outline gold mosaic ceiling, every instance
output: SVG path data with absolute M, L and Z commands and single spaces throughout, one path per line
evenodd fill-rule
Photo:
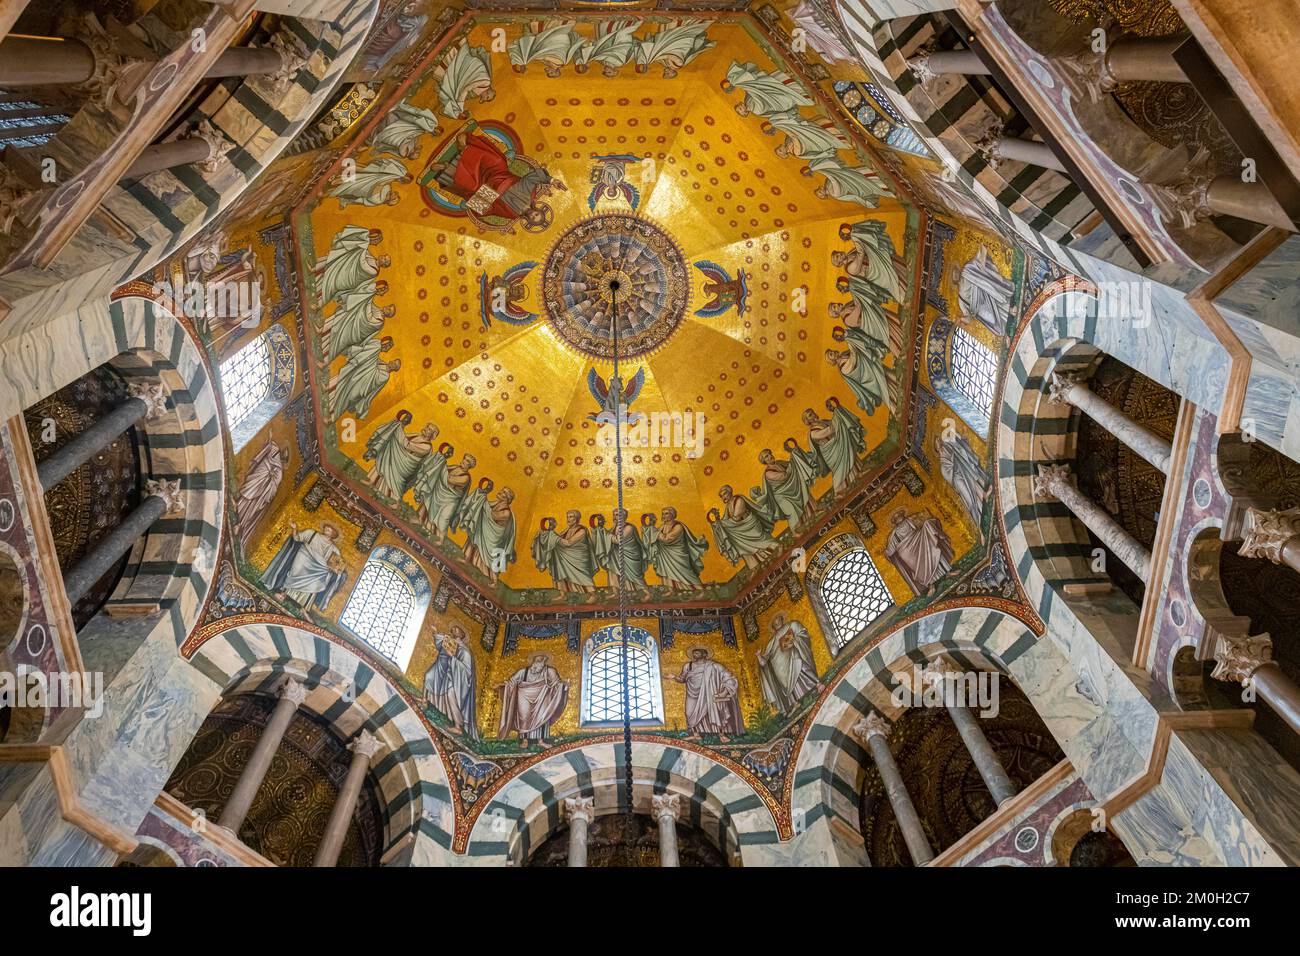
M 876 220 L 895 248 L 895 268 L 912 299 L 915 238 L 888 174 L 877 174 L 865 149 L 831 120 L 826 102 L 775 52 L 754 20 L 744 16 L 698 19 L 697 39 L 639 67 L 635 56 L 618 69 L 590 54 L 593 39 L 615 36 L 621 25 L 636 42 L 681 23 L 664 18 L 582 17 L 568 23 L 588 51 L 519 65 L 527 34 L 548 26 L 494 15 L 455 31 L 393 99 L 424 132 L 385 140 L 388 106 L 375 111 L 380 133 L 368 128 L 294 218 L 310 301 L 308 350 L 327 466 L 484 587 L 522 604 L 552 600 L 552 578 L 531 558 L 530 543 L 548 518 L 563 531 L 566 511 L 578 509 L 584 526 L 615 508 L 614 461 L 596 420 L 612 375 L 608 281 L 621 276 L 621 336 L 622 376 L 633 413 L 677 413 L 693 424 L 703 415 L 702 446 L 630 448 L 625 457 L 625 497 L 633 524 L 672 507 L 692 534 L 709 539 L 701 575 L 706 587 L 686 598 L 724 598 L 752 571 L 720 554 L 709 524 L 723 484 L 744 495 L 763 482 L 762 450 L 786 460 L 788 439 L 810 448 L 805 408 L 828 420 L 828 401 L 852 410 L 865 429 L 865 462 L 873 468 L 896 449 L 913 318 L 908 307 L 889 301 L 892 346 L 879 363 L 890 395 L 868 414 L 827 350 L 842 351 L 830 305 L 851 300 L 831 254 L 849 252 L 848 225 Z M 516 555 L 496 581 L 464 555 L 467 533 L 424 522 L 416 495 L 373 478 L 375 436 L 398 419 L 420 455 L 443 449 L 452 465 L 474 456 L 465 488 L 511 489 Z M 354 386 L 347 353 L 330 357 L 344 299 L 317 301 L 330 253 L 362 230 L 369 261 L 358 281 L 373 280 L 372 347 L 353 365 L 384 363 L 371 385 Z M 727 77 L 737 64 L 771 74 L 798 90 L 797 117 L 844 144 L 829 155 L 804 156 L 782 113 L 766 119 Z M 883 194 L 868 203 L 835 198 L 828 165 L 863 175 Z M 495 189 L 529 171 L 549 183 L 519 215 Z M 818 513 L 828 512 L 837 500 L 829 475 L 813 484 Z M 779 522 L 774 530 L 788 548 L 795 537 Z

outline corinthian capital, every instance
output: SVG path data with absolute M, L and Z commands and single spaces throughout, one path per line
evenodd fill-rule
M 167 391 L 161 382 L 133 382 L 128 385 L 128 393 L 131 397 L 141 399 L 146 404 L 146 418 L 150 420 L 156 419 L 166 412 Z
M 214 127 L 210 121 L 205 119 L 192 132 L 188 138 L 202 140 L 208 147 L 208 158 L 197 164 L 201 171 L 209 174 L 214 173 L 228 162 L 225 155 L 234 149 L 235 144 L 227 139 L 222 132 Z
M 367 731 L 361 731 L 348 746 L 349 750 L 355 754 L 361 754 L 367 761 L 382 748 L 381 742 Z
M 652 810 L 656 819 L 661 821 L 666 818 L 677 820 L 680 815 L 681 803 L 679 794 L 665 794 L 652 795 Z
M 85 11 L 75 25 L 75 37 L 89 48 L 93 61 L 92 76 L 81 86 L 105 108 L 110 108 L 115 100 L 124 103 L 130 102 L 142 82 L 154 65 L 154 61 L 143 55 L 146 48 L 114 23 L 115 29 L 111 34 L 95 13 Z
M 1268 511 L 1249 507 L 1247 511 L 1243 527 L 1243 542 L 1238 553 L 1243 557 L 1263 558 L 1277 564 L 1283 564 L 1283 548 L 1287 541 L 1300 534 L 1300 508 Z
M 179 479 L 149 479 L 146 483 L 146 495 L 155 496 L 163 500 L 165 508 L 164 514 L 175 515 L 183 513 L 184 507 L 184 493 L 181 488 Z
M 860 720 L 853 727 L 851 733 L 862 745 L 867 746 L 872 735 L 887 738 L 889 732 L 890 724 L 882 715 L 873 712 Z
M 917 82 L 922 85 L 935 78 L 936 74 L 929 68 L 930 52 L 922 52 L 913 56 L 907 63 Z
M 1272 642 L 1268 635 L 1233 637 L 1219 635 L 1215 645 L 1214 654 L 1217 664 L 1211 675 L 1216 679 L 1239 682 L 1245 685 L 1259 668 L 1272 660 Z
M 580 821 L 590 824 L 594 818 L 594 797 L 571 797 L 564 800 L 565 815 L 571 822 Z
M 1038 474 L 1033 481 L 1033 493 L 1036 498 L 1047 499 L 1060 498 L 1062 493 L 1070 484 L 1070 466 L 1066 464 L 1048 464 L 1038 466 Z
M 19 219 L 32 198 L 36 195 L 37 191 L 30 188 L 6 165 L 0 162 L 0 235 L 10 235 L 15 221 Z
M 1082 384 L 1081 379 L 1077 374 L 1060 371 L 1055 371 L 1050 374 L 1048 382 L 1047 395 L 1048 400 L 1054 404 L 1067 405 L 1073 405 L 1068 396 L 1070 391 L 1073 387 Z
M 984 158 L 989 167 L 996 170 L 999 166 L 1003 158 L 1000 148 L 1000 142 L 1004 135 L 1004 127 L 1001 121 L 994 119 L 986 128 L 982 135 L 976 140 L 974 145 Z
M 310 57 L 310 53 L 303 42 L 296 36 L 282 31 L 273 35 L 268 42 L 269 47 L 273 49 L 280 55 L 281 69 L 267 77 L 277 95 L 287 92 L 299 71 L 305 66 Z

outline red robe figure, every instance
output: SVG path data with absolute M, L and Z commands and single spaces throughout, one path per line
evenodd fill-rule
M 521 219 L 526 229 L 537 232 L 547 227 L 553 217 L 549 205 L 541 201 L 555 189 L 565 190 L 564 184 L 551 176 L 545 168 L 522 156 L 510 158 L 493 138 L 464 130 L 456 136 L 452 152 L 442 161 L 429 165 L 427 181 L 432 178 L 443 191 L 462 198 L 467 213 L 477 224 L 510 230 L 514 221 Z

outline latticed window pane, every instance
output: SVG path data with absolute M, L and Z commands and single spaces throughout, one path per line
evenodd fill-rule
M 951 369 L 953 381 L 959 390 L 979 409 L 987 416 L 991 415 L 997 372 L 997 359 L 995 353 L 972 337 L 963 329 L 957 328 L 953 334 Z
M 864 548 L 846 553 L 838 559 L 827 574 L 821 586 L 821 596 L 833 627 L 836 648 L 842 648 L 865 627 L 892 605 L 893 601 L 883 580 L 869 554 Z
M 386 657 L 396 661 L 408 629 L 408 623 L 415 608 L 416 600 L 408 579 L 385 562 L 370 560 L 364 567 L 339 620 L 345 626 Z
M 221 364 L 219 374 L 227 417 L 227 428 L 234 430 L 269 394 L 272 372 L 270 352 L 264 335 L 258 337 Z
M 589 679 L 587 689 L 589 700 L 589 720 L 594 721 L 623 721 L 623 707 L 622 648 L 617 645 L 609 645 L 594 652 L 589 663 Z M 655 718 L 651 683 L 653 678 L 650 654 L 641 647 L 628 646 L 627 660 L 630 677 L 628 693 L 631 720 L 651 720 Z

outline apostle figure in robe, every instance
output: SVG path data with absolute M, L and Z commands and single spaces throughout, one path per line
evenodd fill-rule
M 394 343 L 390 335 L 377 339 L 372 339 L 351 348 L 344 355 L 344 363 L 327 387 L 332 418 L 336 421 L 350 410 L 363 420 L 368 413 L 371 403 L 387 383 L 391 374 L 401 368 L 400 359 L 385 360 L 382 356 L 393 348 Z
M 800 526 L 812 516 L 814 503 L 810 488 L 816 475 L 801 457 L 792 455 L 790 459 L 784 461 L 778 460 L 770 449 L 764 449 L 759 453 L 758 460 L 764 467 L 760 501 L 765 511 L 777 520 L 784 519 L 791 530 Z
M 794 108 L 770 114 L 760 127 L 766 135 L 773 135 L 779 131 L 785 135 L 784 141 L 777 145 L 774 151 L 779 158 L 797 157 L 810 161 L 834 155 L 837 150 L 850 148 L 850 143 L 839 129 L 828 121 L 816 121 L 806 118 Z
M 767 72 L 752 63 L 733 61 L 722 84 L 722 88 L 727 94 L 739 89 L 745 96 L 734 108 L 740 116 L 756 115 L 766 117 L 778 113 L 792 111 L 801 106 L 813 106 L 814 102 L 800 84 L 786 73 L 779 71 Z
M 833 267 L 842 268 L 849 276 L 860 278 L 880 290 L 882 299 L 902 302 L 906 262 L 897 252 L 885 222 L 878 220 L 864 220 L 857 223 L 840 225 L 841 239 L 852 242 L 853 248 L 848 251 L 833 251 L 830 257 Z
M 670 590 L 677 591 L 695 590 L 702 587 L 703 556 L 710 546 L 707 540 L 692 533 L 688 527 L 678 519 L 677 510 L 670 506 L 662 509 L 662 526 L 655 527 L 655 516 L 650 514 L 643 516 L 644 535 L 647 556 L 657 575 Z
M 598 21 L 595 26 L 593 38 L 580 46 L 573 56 L 578 73 L 585 73 L 593 62 L 602 65 L 602 75 L 608 78 L 616 77 L 624 65 L 632 60 L 638 47 L 638 41 L 634 35 L 641 22 L 636 19 L 617 20 L 611 19 Z
M 422 460 L 412 480 L 411 486 L 417 506 L 417 514 L 422 524 L 427 528 L 431 527 L 431 510 L 434 506 L 433 489 L 445 485 L 445 473 L 448 463 L 454 454 L 454 447 L 445 441 Z
M 435 541 L 441 541 L 446 535 L 458 530 L 463 507 L 473 482 L 472 470 L 477 464 L 475 456 L 466 453 L 460 462 L 448 464 L 428 489 L 424 502 L 426 513 L 425 526 L 431 531 Z
M 783 614 L 776 614 L 772 621 L 772 636 L 757 658 L 759 666 L 762 690 L 765 699 L 774 710 L 783 714 L 791 714 L 807 693 L 816 689 L 819 684 L 812 651 L 810 634 L 802 624 L 796 621 L 787 621 Z
M 342 176 L 336 185 L 329 190 L 330 195 L 339 199 L 341 208 L 356 204 L 368 206 L 395 205 L 400 198 L 393 188 L 393 183 L 410 184 L 414 178 L 399 160 L 391 158 L 379 158 Z
M 869 415 L 885 401 L 888 385 L 884 367 L 885 352 L 858 328 L 846 329 L 837 325 L 832 332 L 833 340 L 847 344 L 849 348 L 843 351 L 828 349 L 825 354 L 828 363 L 836 367 L 857 399 L 859 406 Z
M 544 519 L 539 532 L 532 543 L 532 553 L 538 570 L 550 573 L 555 588 L 563 593 L 592 593 L 596 590 L 594 578 L 597 567 L 590 534 L 581 522 L 581 513 L 575 509 L 566 512 L 566 527 L 557 533 L 555 519 Z
M 678 71 L 716 43 L 707 39 L 708 22 L 699 20 L 682 20 L 674 24 L 666 25 L 639 42 L 636 49 L 637 72 L 645 73 L 650 65 L 657 62 L 663 64 L 663 78 L 668 79 L 676 78 Z
M 572 21 L 552 21 L 545 23 L 537 23 L 526 29 L 522 35 L 508 46 L 507 50 L 513 71 L 523 74 L 530 63 L 540 62 L 547 77 L 558 78 L 564 65 L 570 62 L 585 41 L 577 32 Z
M 323 612 L 342 584 L 346 576 L 337 542 L 340 535 L 339 529 L 331 523 L 325 522 L 320 531 L 309 529 L 299 530 L 295 523 L 289 522 L 290 533 L 261 577 L 278 599 L 288 598 L 305 608 L 314 607 Z
M 503 487 L 494 499 L 489 499 L 495 484 L 487 477 L 480 479 L 476 489 L 466 500 L 460 523 L 467 530 L 468 538 L 465 548 L 466 557 L 495 584 L 507 565 L 516 561 L 516 525 L 512 507 L 515 495 L 509 487 Z
M 266 444 L 252 460 L 241 484 L 235 510 L 240 543 L 244 550 L 248 551 L 252 533 L 271 505 L 282 481 L 284 470 L 290 462 L 290 450 L 280 448 L 273 439 L 268 439 Z
M 729 738 L 725 735 L 744 734 L 744 725 L 738 699 L 739 684 L 735 675 L 723 665 L 712 659 L 708 648 L 697 646 L 690 650 L 691 657 L 678 675 L 669 675 L 669 680 L 686 685 L 685 713 L 688 731 L 694 738 L 706 734 L 717 734 L 723 743 Z
M 942 434 L 935 437 L 933 445 L 939 457 L 941 473 L 960 498 L 982 537 L 982 518 L 984 505 L 992 491 L 991 482 L 977 454 L 963 435 L 955 435 L 946 439 Z
M 731 487 L 724 485 L 718 493 L 723 503 L 723 510 L 711 509 L 708 515 L 720 554 L 734 565 L 743 561 L 748 568 L 753 568 L 778 551 L 780 546 L 771 536 L 774 521 L 751 500 L 743 495 L 736 495 Z
M 311 270 L 317 280 L 317 304 L 322 306 L 346 292 L 356 290 L 369 280 L 376 280 L 380 269 L 391 266 L 391 258 L 386 255 L 375 257 L 369 247 L 382 241 L 382 232 L 359 226 L 346 226 L 335 236 L 327 253 Z
M 440 129 L 439 120 L 431 110 L 411 105 L 408 101 L 402 100 L 392 108 L 370 138 L 370 145 L 376 153 L 393 153 L 408 159 L 416 159 L 420 152 L 420 136 L 427 134 L 437 134 Z
M 393 421 L 378 428 L 367 441 L 362 460 L 374 462 L 367 476 L 367 483 L 380 494 L 395 501 L 400 501 L 412 483 L 423 459 L 431 453 L 432 443 L 439 431 L 436 425 L 429 423 L 415 436 L 408 436 L 405 429 L 412 423 L 413 415 L 404 409 L 399 411 Z
M 396 312 L 395 304 L 380 308 L 374 301 L 376 295 L 386 294 L 389 285 L 384 281 L 374 282 L 370 281 L 340 297 L 338 308 L 322 323 L 325 351 L 325 361 L 329 363 L 352 347 L 362 344 L 383 330 L 385 319 L 392 318 Z
M 455 151 L 427 169 L 444 191 L 463 199 L 466 212 L 477 221 L 487 215 L 509 223 L 522 219 L 526 227 L 539 222 L 546 204 L 541 201 L 555 189 L 566 190 L 563 183 L 553 178 L 547 169 L 524 157 L 517 157 L 514 163 L 494 138 L 470 132 L 468 126 L 455 137 Z
M 860 420 L 833 396 L 825 402 L 831 418 L 822 420 L 812 409 L 804 409 L 802 420 L 809 429 L 809 442 L 823 469 L 832 476 L 834 494 L 840 494 L 857 478 L 860 464 L 860 457 L 865 451 L 865 430 Z
M 847 165 L 834 154 L 825 154 L 808 158 L 809 162 L 801 171 L 804 176 L 823 175 L 823 182 L 814 191 L 818 198 L 838 200 L 857 203 L 867 208 L 877 208 L 881 196 L 889 197 L 890 193 L 877 174 L 865 167 L 852 167 Z
M 951 541 L 937 518 L 923 511 L 910 516 L 902 507 L 890 514 L 891 530 L 883 553 L 893 563 L 916 594 L 921 595 L 931 594 L 942 579 L 950 573 L 954 553 Z
M 828 302 L 828 314 L 845 327 L 859 330 L 881 351 L 891 351 L 895 334 L 887 314 L 882 307 L 882 300 L 875 287 L 860 279 L 841 277 L 836 282 L 837 291 L 852 295 L 848 302 Z
M 498 687 L 502 700 L 502 708 L 498 737 L 505 738 L 511 731 L 516 733 L 522 747 L 547 746 L 550 727 L 560 718 L 568 701 L 569 683 L 561 679 L 557 670 L 549 664 L 549 656 L 545 654 L 534 654 L 526 666 L 514 672 L 506 682 Z
M 1013 293 L 1012 281 L 1001 274 L 986 248 L 982 245 L 975 257 L 962 268 L 959 286 L 959 301 L 964 317 L 976 318 L 999 335 L 1005 334 Z
M 597 563 L 607 572 L 610 587 L 618 588 L 621 581 L 630 592 L 638 596 L 648 596 L 650 592 L 644 578 L 647 566 L 646 555 L 639 529 L 628 520 L 627 510 L 616 508 L 613 512 L 613 528 L 607 532 L 601 527 L 598 533 L 593 527 L 593 540 L 596 544 Z
M 459 735 L 466 734 L 474 740 L 480 739 L 476 715 L 476 698 L 477 686 L 475 661 L 468 645 L 468 636 L 460 624 L 452 623 L 447 634 L 438 634 L 435 639 L 439 655 L 426 673 L 424 681 L 424 698 L 426 703 L 440 712 L 450 722 L 452 733 Z
M 454 120 L 465 118 L 467 101 L 472 97 L 483 103 L 491 102 L 495 96 L 492 80 L 490 56 L 484 47 L 470 47 L 466 41 L 452 53 L 445 62 L 437 90 L 441 109 L 444 115 Z

